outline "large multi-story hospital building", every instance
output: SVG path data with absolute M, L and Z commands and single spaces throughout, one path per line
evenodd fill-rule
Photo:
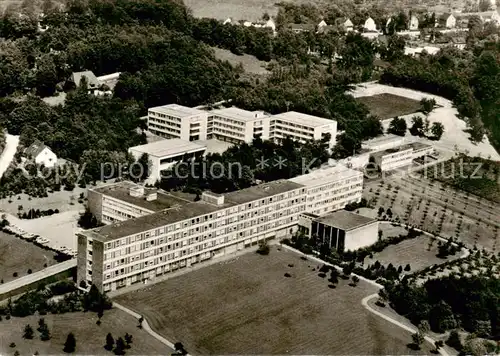
M 108 291 L 151 279 L 169 272 L 254 245 L 263 240 L 286 237 L 295 232 L 301 213 L 321 213 L 343 208 L 346 204 L 361 200 L 362 173 L 340 166 L 326 166 L 301 177 L 261 184 L 237 191 L 224 194 L 203 193 L 200 201 L 187 200 L 178 195 L 152 189 L 147 189 L 129 182 L 114 183 L 89 190 L 88 198 L 90 211 L 106 226 L 78 233 L 78 282 L 85 281 L 87 285 L 94 284 L 101 290 Z
M 211 139 L 216 139 L 237 144 L 244 143 L 251 143 L 253 139 L 259 137 L 265 140 L 272 140 L 278 142 L 287 137 L 297 141 L 304 142 L 311 140 L 320 140 L 329 136 L 328 142 L 330 147 L 335 146 L 337 131 L 337 121 L 292 111 L 275 115 L 271 115 L 261 111 L 249 111 L 233 107 L 206 111 L 174 104 L 150 108 L 147 115 L 148 130 L 156 135 L 167 138 L 178 138 L 188 141 Z

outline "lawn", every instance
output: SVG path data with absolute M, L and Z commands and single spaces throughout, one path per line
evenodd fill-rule
M 248 54 L 238 55 L 234 54 L 228 50 L 219 48 L 213 47 L 214 52 L 217 59 L 224 61 L 228 61 L 231 65 L 236 66 L 240 64 L 242 65 L 246 73 L 256 74 L 260 75 L 265 74 L 270 74 L 266 67 L 268 63 L 263 61 L 258 60 L 255 56 L 249 55 Z
M 51 251 L 43 249 L 29 242 L 20 239 L 20 238 L 0 232 L 0 278 L 6 283 L 20 277 L 27 275 L 28 268 L 34 272 L 39 271 L 45 268 L 44 265 L 50 266 L 57 263 L 54 259 L 55 253 Z M 18 277 L 13 277 L 13 273 L 18 272 Z
M 105 312 L 100 326 L 96 325 L 97 318 L 95 313 L 86 313 L 80 312 L 55 315 L 51 314 L 43 316 L 49 328 L 52 338 L 48 341 L 41 341 L 37 330 L 39 317 L 33 316 L 22 318 L 3 319 L 0 323 L 0 354 L 4 355 L 11 354 L 18 350 L 21 355 L 32 355 L 37 350 L 41 355 L 56 354 L 63 354 L 63 348 L 68 333 L 72 332 L 76 337 L 76 354 L 99 355 L 113 355 L 113 353 L 106 351 L 103 347 L 107 333 L 110 332 L 115 339 L 122 337 L 127 333 L 133 336 L 132 347 L 126 351 L 128 355 L 170 355 L 172 351 L 143 330 L 137 328 L 137 322 L 135 318 L 118 309 L 113 309 Z M 35 337 L 31 340 L 26 340 L 22 338 L 24 326 L 29 323 L 35 331 Z M 8 346 L 13 342 L 17 345 L 13 349 Z
M 357 287 L 348 286 L 349 281 L 341 280 L 335 289 L 330 288 L 327 279 L 318 276 L 318 264 L 303 260 L 296 254 L 273 247 L 269 256 L 263 256 L 250 252 L 231 261 L 215 264 L 134 292 L 118 296 L 115 300 L 144 315 L 154 329 L 168 339 L 183 342 L 188 352 L 195 354 L 386 354 L 407 354 L 414 353 L 406 346 L 411 340 L 411 334 L 369 312 L 361 304 L 362 298 L 377 291 L 375 287 L 361 281 Z M 429 345 L 425 345 L 422 353 L 429 353 Z M 285 273 L 290 273 L 292 277 L 284 277 Z
M 365 266 L 372 264 L 376 261 L 379 261 L 382 265 L 386 266 L 392 263 L 397 269 L 400 265 L 404 268 L 408 263 L 411 267 L 411 271 L 405 273 L 411 273 L 436 264 L 441 264 L 452 259 L 460 258 L 460 253 L 446 259 L 443 259 L 436 256 L 438 252 L 438 245 L 436 240 L 433 241 L 429 236 L 422 235 L 414 239 L 405 240 L 395 245 L 391 245 L 387 247 L 382 251 L 373 255 L 373 258 L 366 258 L 364 262 Z
M 393 118 L 396 116 L 401 116 L 411 114 L 417 112 L 420 108 L 420 103 L 416 100 L 391 94 L 376 94 L 378 95 L 358 97 L 356 99 L 363 104 L 367 106 L 371 114 L 376 116 L 383 120 Z

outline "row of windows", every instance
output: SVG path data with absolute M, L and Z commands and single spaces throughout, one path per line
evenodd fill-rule
M 339 187 L 344 187 L 346 188 L 343 188 L 347 190 L 350 189 L 354 189 L 363 185 L 362 184 L 363 177 L 361 176 L 356 178 L 356 180 L 360 181 L 360 183 L 351 185 L 347 187 L 345 187 L 345 186 L 351 182 L 352 182 L 352 179 L 349 180 L 349 183 L 345 180 L 338 182 L 329 184 L 314 188 L 308 191 L 309 194 L 314 194 L 325 191 L 332 191 L 333 194 L 337 194 L 338 190 L 332 190 Z
M 217 123 L 217 121 L 223 122 L 230 123 L 234 125 L 241 126 L 245 127 L 245 122 L 243 122 L 239 120 L 230 119 L 225 117 L 217 116 L 214 115 L 214 116 L 209 117 L 209 120 L 213 120 L 216 125 Z
M 111 278 L 143 269 L 158 263 L 169 262 L 175 259 L 198 253 L 205 250 L 217 249 L 221 246 L 236 243 L 239 241 L 244 240 L 257 234 L 260 235 L 271 230 L 286 226 L 292 223 L 298 219 L 298 214 L 305 209 L 294 209 L 293 216 L 287 216 L 283 217 L 278 220 L 227 236 L 223 236 L 204 243 L 200 243 L 195 245 L 179 245 L 180 249 L 176 251 L 171 249 L 154 249 L 139 256 L 132 256 L 116 261 L 106 263 L 104 271 L 111 270 L 109 274 Z
M 150 116 L 152 116 L 164 118 L 169 120 L 170 121 L 180 122 L 182 121 L 181 118 L 175 117 L 168 115 L 160 113 L 155 112 L 153 111 L 149 111 L 148 114 Z
M 270 122 L 271 126 L 277 124 L 279 124 L 287 126 L 296 128 L 307 131 L 314 131 L 314 128 L 311 127 L 298 124 L 291 123 L 286 121 L 278 120 L 271 120 Z
M 162 126 L 164 125 L 159 125 L 151 123 L 148 124 L 148 129 L 151 128 L 157 129 L 168 132 L 173 133 L 181 134 L 180 133 L 182 132 L 179 130 L 168 127 Z
M 245 213 L 249 214 L 248 210 L 255 209 L 261 206 L 266 206 L 266 209 L 262 209 L 255 211 L 258 213 L 263 214 L 267 212 L 284 208 L 305 200 L 305 196 L 299 196 L 306 192 L 302 189 L 284 193 L 279 195 L 270 197 L 242 205 L 239 205 L 202 216 L 185 221 L 169 225 L 155 230 L 155 234 L 153 235 L 152 232 L 146 232 L 125 238 L 106 243 L 105 249 L 110 249 L 146 239 L 152 236 L 157 236 L 176 230 L 184 229 L 188 227 L 208 222 L 209 220 L 221 218 L 225 216 L 229 216 L 233 214 L 241 213 Z M 182 237 L 181 232 L 177 232 L 174 236 Z M 281 203 L 285 199 L 294 199 L 287 202 Z M 196 228 L 190 231 L 196 232 Z M 211 221 L 207 226 L 212 225 Z M 231 217 L 232 219 L 241 217 Z M 227 218 L 224 222 L 228 222 Z M 273 205 L 269 204 L 276 203 Z
M 149 125 L 151 125 L 151 123 L 155 123 L 162 124 L 159 126 L 165 126 L 170 127 L 181 128 L 181 124 L 175 123 L 160 119 L 153 118 L 149 118 L 148 121 Z

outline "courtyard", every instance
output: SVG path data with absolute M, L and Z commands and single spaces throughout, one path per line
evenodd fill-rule
M 297 254 L 272 246 L 269 257 L 250 252 L 232 260 L 215 264 L 151 286 L 144 289 L 126 293 L 113 299 L 143 315 L 154 330 L 170 340 L 181 341 L 189 352 L 195 354 L 414 354 L 406 345 L 412 341 L 410 333 L 372 314 L 362 306 L 361 301 L 366 296 L 377 292 L 377 288 L 361 281 L 356 287 L 349 286 L 350 280 L 341 280 L 336 288 L 332 288 L 326 278 L 318 276 L 318 264 L 303 259 Z M 425 354 L 429 353 L 432 346 L 425 344 L 419 352 Z

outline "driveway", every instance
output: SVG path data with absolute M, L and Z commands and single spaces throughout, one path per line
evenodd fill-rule
M 11 162 L 14 158 L 15 153 L 16 153 L 19 142 L 19 136 L 17 136 L 6 134 L 6 145 L 4 150 L 0 156 L 0 178 L 1 178 L 9 166 Z

